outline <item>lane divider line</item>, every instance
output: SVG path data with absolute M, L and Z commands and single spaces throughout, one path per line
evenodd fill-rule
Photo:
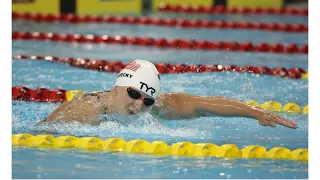
M 158 27 L 160 26 L 169 27 L 192 28 L 212 28 L 225 29 L 256 30 L 269 31 L 284 32 L 307 33 L 308 31 L 308 26 L 303 24 L 296 24 L 274 23 L 247 22 L 225 21 L 217 21 L 194 19 L 168 18 L 145 17 L 125 16 L 102 16 L 84 15 L 82 16 L 74 14 L 62 14 L 56 15 L 52 14 L 30 13 L 22 13 L 12 12 L 12 20 L 23 20 L 39 22 L 54 23 L 58 22 L 67 23 L 97 23 L 120 24 L 139 25 L 154 26 Z
M 27 87 L 23 86 L 16 86 L 12 87 L 12 100 L 28 101 L 43 102 L 56 102 L 71 101 L 74 97 L 84 93 L 86 92 L 83 90 L 73 90 L 55 89 L 51 90 L 46 88 L 39 88 L 31 89 Z M 261 108 L 266 110 L 267 111 L 281 112 L 290 113 L 299 113 L 308 114 L 308 105 L 305 105 L 303 108 L 296 104 L 297 103 L 293 103 L 289 102 L 284 105 L 280 104 L 282 103 L 270 101 L 260 104 L 256 101 L 247 101 L 246 103 L 252 106 L 260 107 Z M 95 92 L 91 92 L 91 93 L 95 93 L 98 91 L 93 91 Z
M 285 45 L 277 43 L 275 44 L 262 43 L 258 44 L 253 44 L 250 42 L 245 42 L 241 43 L 237 42 L 215 41 L 200 41 L 189 39 L 175 39 L 171 40 L 163 38 L 157 39 L 149 37 L 131 37 L 116 35 L 118 36 L 100 35 L 96 35 L 90 34 L 86 35 L 78 34 L 67 34 L 36 32 L 12 32 L 12 40 L 33 40 L 44 41 L 67 42 L 87 43 L 102 44 L 100 43 L 109 44 L 116 44 L 134 46 L 143 46 L 159 48 L 166 48 L 178 50 L 195 50 L 214 51 L 237 52 L 245 52 L 268 53 L 297 54 L 308 54 L 308 46 L 309 45 L 305 44 L 300 47 L 296 44 L 291 44 Z
M 263 8 L 259 7 L 255 8 L 249 7 L 235 7 L 227 8 L 223 6 L 219 5 L 213 6 L 208 6 L 198 5 L 200 6 L 192 5 L 194 6 L 186 5 L 172 5 L 164 3 L 161 3 L 158 7 L 157 11 L 164 12 L 185 13 L 189 13 L 210 14 L 246 14 L 251 15 L 249 14 L 262 15 L 287 15 L 304 16 L 308 16 L 308 9 L 300 9 L 284 7 L 285 8 Z
M 300 68 L 296 68 L 286 69 L 282 67 L 276 67 L 272 69 L 264 66 L 251 66 L 223 65 L 215 64 L 211 65 L 191 64 L 190 65 L 184 64 L 175 64 L 159 63 L 155 63 L 155 65 L 160 74 L 169 74 L 192 73 L 219 72 L 231 72 L 246 73 L 250 73 L 258 75 L 267 75 L 281 77 L 285 77 L 293 79 L 308 79 L 308 71 Z M 116 61 L 100 60 L 85 58 L 76 58 L 66 57 L 66 58 L 50 56 L 36 56 L 18 55 L 13 56 L 13 60 L 42 60 L 52 62 L 56 62 L 68 65 L 75 67 L 87 69 L 92 70 L 97 70 L 103 72 L 120 72 L 127 64 L 120 61 Z
M 12 134 L 12 146 L 20 146 L 32 148 L 53 149 L 62 149 L 66 150 L 75 149 L 90 152 L 116 152 L 140 154 L 148 154 L 158 156 L 167 156 L 202 157 L 231 158 L 256 159 L 290 160 L 308 162 L 308 149 L 299 148 L 292 151 L 290 149 L 283 147 L 274 147 L 269 150 L 265 147 L 257 145 L 250 145 L 240 149 L 234 144 L 225 144 L 220 146 L 212 143 L 199 143 L 195 144 L 191 142 L 179 142 L 169 145 L 163 141 L 156 141 L 150 142 L 141 139 L 137 139 L 126 141 L 121 138 L 109 138 L 105 140 L 94 137 L 83 137 L 79 138 L 74 136 L 62 136 L 56 137 L 46 134 L 41 134 L 36 136 L 29 134 Z

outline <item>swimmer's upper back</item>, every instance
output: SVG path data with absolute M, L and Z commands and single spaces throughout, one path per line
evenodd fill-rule
M 45 119 L 39 122 L 59 122 L 78 121 L 78 122 L 91 124 L 94 118 L 96 121 L 96 117 L 102 114 L 104 114 L 108 113 L 108 107 L 105 106 L 103 101 L 106 100 L 101 97 L 105 95 L 111 91 L 105 91 L 107 92 L 88 93 L 80 94 L 70 101 L 65 102 L 61 105 L 55 110 Z

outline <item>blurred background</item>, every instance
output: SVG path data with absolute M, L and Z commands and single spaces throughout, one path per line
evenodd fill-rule
M 55 14 L 62 13 L 75 13 L 79 15 L 84 14 L 95 14 L 99 15 L 104 14 L 141 14 L 153 12 L 157 11 L 160 4 L 165 3 L 171 5 L 183 4 L 184 5 L 202 5 L 209 6 L 216 5 L 214 6 L 220 5 L 228 8 L 235 7 L 254 7 L 273 8 L 292 7 L 307 8 L 308 4 L 308 0 L 12 0 L 12 10 L 16 12 L 28 12 L 51 13 Z

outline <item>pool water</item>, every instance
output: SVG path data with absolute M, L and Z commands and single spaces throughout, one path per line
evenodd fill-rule
M 75 150 L 56 150 L 13 147 L 12 160 L 12 166 L 13 178 L 198 178 L 288 178 L 308 178 L 308 164 L 303 162 L 282 160 L 247 159 L 220 159 L 209 157 L 201 158 L 179 157 L 160 157 L 147 155 L 101 152 L 87 152 Z M 111 116 L 112 121 L 104 122 L 98 127 L 74 123 L 34 126 L 36 122 L 44 118 L 60 105 L 59 103 L 44 103 L 12 101 L 12 134 L 22 133 L 39 134 L 50 132 L 55 136 L 67 135 L 82 136 L 95 136 L 102 139 L 113 137 L 119 137 L 126 140 L 141 139 L 149 141 L 162 140 L 170 144 L 182 141 L 189 141 L 193 143 L 207 142 L 220 145 L 232 143 L 241 148 L 250 145 L 261 145 L 269 149 L 277 146 L 281 146 L 291 149 L 308 148 L 308 116 L 301 114 L 290 114 L 282 113 L 281 116 L 296 121 L 299 127 L 295 130 L 279 126 L 275 128 L 260 126 L 256 120 L 245 118 L 204 117 L 190 120 L 173 120 L 157 119 L 148 113 L 133 117 Z M 293 67 L 308 68 L 308 56 L 264 53 L 251 53 L 207 51 L 197 51 L 160 49 L 149 47 L 141 47 L 114 45 L 81 44 L 56 42 L 15 40 L 12 44 L 13 54 L 36 55 L 50 55 L 62 57 L 80 57 L 117 60 L 128 62 L 136 58 L 147 59 L 155 63 L 164 62 L 172 63 L 203 64 L 263 65 L 271 68 L 278 67 L 292 68 Z M 221 72 L 220 73 L 182 74 L 173 74 L 161 75 L 161 92 L 180 92 L 203 96 L 224 96 L 242 101 L 255 100 L 261 103 L 268 101 L 277 101 L 283 104 L 293 102 L 303 107 L 308 103 L 308 81 L 268 76 L 261 76 L 243 73 Z M 301 45 L 308 43 L 308 33 L 288 33 L 257 31 L 207 29 L 190 29 L 143 26 L 108 24 L 70 24 L 56 23 L 52 24 L 20 21 L 13 21 L 12 31 L 28 31 L 93 34 L 105 34 L 114 35 L 162 37 L 169 39 L 179 38 L 203 40 L 217 40 L 260 43 L 260 42 L 289 44 L 293 43 Z M 81 89 L 87 91 L 101 91 L 111 89 L 114 85 L 117 74 L 80 69 L 55 63 L 39 61 L 20 61 L 12 60 L 12 86 L 26 86 L 30 88 L 44 87 L 51 89 L 61 88 L 68 90 Z M 200 15 L 185 15 L 184 18 L 194 18 L 226 20 L 293 23 L 302 23 L 307 24 L 308 17 L 268 16 L 262 16 L 261 20 L 253 16 L 240 16 L 220 15 L 216 17 Z M 176 14 L 162 14 L 149 14 L 149 16 L 166 17 L 176 17 Z

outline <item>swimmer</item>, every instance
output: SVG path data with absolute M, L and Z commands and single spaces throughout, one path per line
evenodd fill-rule
M 204 97 L 181 93 L 160 93 L 160 76 L 155 66 L 149 61 L 136 59 L 129 64 L 119 73 L 114 86 L 111 90 L 105 92 L 93 93 L 86 93 L 77 96 L 70 101 L 65 102 L 55 110 L 46 118 L 38 123 L 45 122 L 51 123 L 58 122 L 64 122 L 75 121 L 86 124 L 95 125 L 99 125 L 103 120 L 98 116 L 112 114 L 135 115 L 147 111 L 154 116 L 170 120 L 186 119 L 209 116 L 240 117 L 244 117 L 258 120 L 260 125 L 265 126 L 276 127 L 276 125 L 280 125 L 291 128 L 297 128 L 297 124 L 278 115 L 266 111 L 260 108 L 248 105 L 242 102 L 224 97 Z

